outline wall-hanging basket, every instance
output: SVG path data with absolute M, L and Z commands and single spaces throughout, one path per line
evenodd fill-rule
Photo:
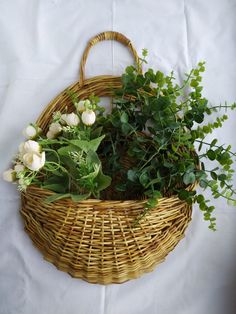
M 22 193 L 22 207 L 21 211 L 27 232 L 46 260 L 51 262 L 59 269 L 68 273 L 74 277 L 80 278 L 92 283 L 108 284 L 113 283 L 121 283 L 138 277 L 144 273 L 152 271 L 157 264 L 163 261 L 166 256 L 184 236 L 184 232 L 191 218 L 191 207 L 184 201 L 179 200 L 177 196 L 161 198 L 158 202 L 158 206 L 150 210 L 144 218 L 135 227 L 133 222 L 144 210 L 144 200 L 103 200 L 91 199 L 75 203 L 70 199 L 59 200 L 53 203 L 46 203 L 45 198 L 53 192 L 30 185 L 25 193 Z M 121 78 L 112 76 L 99 76 L 84 80 L 84 68 L 90 48 L 100 41 L 107 40 L 117 40 L 129 48 L 137 62 L 138 56 L 130 41 L 122 34 L 115 32 L 105 32 L 96 36 L 89 41 L 82 58 L 80 68 L 80 80 L 66 89 L 77 93 L 80 99 L 86 98 L 93 93 L 98 96 L 107 96 L 112 97 L 113 90 L 121 87 Z M 53 112 L 67 108 L 72 111 L 72 104 L 67 92 L 63 91 L 48 105 L 38 119 L 37 124 L 46 132 Z

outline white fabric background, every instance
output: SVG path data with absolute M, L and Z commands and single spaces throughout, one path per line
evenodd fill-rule
M 45 105 L 63 89 L 78 78 L 79 61 L 88 39 L 101 31 L 112 30 L 122 32 L 131 39 L 140 54 L 143 47 L 149 50 L 149 65 L 168 73 L 173 68 L 179 77 L 202 59 L 207 61 L 207 70 L 204 76 L 205 94 L 213 103 L 236 100 L 236 29 L 235 25 L 236 7 L 235 0 L 93 0 L 0 0 L 0 172 L 9 167 L 10 161 L 23 137 L 20 133 L 27 123 L 35 120 Z M 81 280 L 73 279 L 44 260 L 41 255 L 33 246 L 25 232 L 18 211 L 20 205 L 19 196 L 14 186 L 0 180 L 0 314 L 173 314 L 236 314 L 236 247 L 235 243 L 236 229 L 236 214 L 235 209 L 226 205 L 224 201 L 213 202 L 217 208 L 216 212 L 218 232 L 209 231 L 198 208 L 194 208 L 193 219 L 185 237 L 176 248 L 154 272 L 145 275 L 141 278 L 119 285 L 104 286 L 89 284 Z M 133 60 L 125 48 L 116 43 L 104 42 L 96 46 L 91 52 L 86 69 L 87 77 L 100 74 L 119 74 Z M 224 143 L 231 143 L 236 151 L 236 113 L 229 113 L 230 117 L 223 129 L 213 134 Z

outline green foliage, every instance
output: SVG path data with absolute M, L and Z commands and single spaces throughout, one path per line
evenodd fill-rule
M 122 179 L 116 186 L 117 191 L 121 191 L 129 195 L 132 190 L 138 195 L 146 195 L 148 199 L 142 218 L 151 208 L 156 206 L 159 197 L 167 195 L 178 195 L 180 199 L 184 200 L 189 204 L 198 203 L 200 208 L 204 213 L 204 219 L 209 221 L 209 228 L 215 230 L 215 218 L 211 216 L 214 209 L 202 195 L 188 189 L 192 185 L 198 184 L 204 189 L 210 189 L 214 198 L 221 197 L 235 201 L 235 192 L 231 183 L 233 171 L 232 166 L 235 154 L 231 152 L 231 146 L 217 145 L 218 141 L 214 139 L 209 143 L 204 139 L 208 134 L 213 132 L 215 128 L 220 128 L 228 118 L 226 114 L 215 118 L 216 113 L 223 109 L 236 109 L 236 104 L 211 106 L 206 98 L 202 97 L 202 73 L 205 69 L 205 62 L 200 62 L 196 68 L 190 71 L 181 85 L 175 83 L 173 73 L 166 75 L 160 71 L 155 72 L 152 68 L 142 74 L 139 67 L 128 66 L 122 77 L 122 88 L 117 91 L 114 99 L 112 112 L 106 118 L 106 130 L 110 132 L 106 142 L 106 149 L 99 150 L 99 156 L 112 162 L 107 162 L 103 170 L 114 179 L 117 172 L 123 173 Z M 130 157 L 130 167 L 124 172 L 123 155 Z M 146 63 L 147 50 L 144 50 L 140 63 Z M 214 122 L 203 124 L 209 115 L 213 116 Z M 207 170 L 206 160 L 214 163 L 214 167 Z M 202 152 L 197 155 L 196 151 Z M 216 162 L 219 166 L 215 167 Z
M 82 196 L 86 195 L 86 198 L 92 196 L 99 197 L 101 191 L 109 186 L 111 182 L 111 177 L 103 174 L 101 162 L 96 152 L 96 151 L 104 136 L 99 137 L 89 141 L 81 140 L 68 140 L 66 145 L 54 151 L 55 155 L 58 157 L 59 163 L 55 161 L 50 161 L 46 164 L 45 168 L 47 171 L 41 184 L 41 187 L 51 190 L 58 193 L 64 193 L 68 196 L 68 191 L 73 200 L 76 197 L 71 195 L 77 195 L 77 200 L 82 194 Z M 54 201 L 53 197 L 49 197 L 50 201 Z M 50 153 L 54 150 L 51 148 Z M 55 200 L 58 199 L 56 195 Z
M 92 151 L 96 152 L 102 140 L 104 139 L 105 135 L 103 135 L 99 137 L 91 140 L 90 141 L 80 140 L 71 140 L 70 143 L 75 146 L 79 148 L 83 151 L 87 153 L 91 150 Z
M 221 128 L 228 117 L 226 113 L 221 116 L 216 116 L 221 110 L 236 109 L 236 104 L 211 106 L 206 98 L 202 96 L 202 74 L 205 70 L 205 63 L 201 62 L 185 76 L 182 85 L 176 84 L 173 72 L 167 75 L 158 70 L 149 69 L 145 72 L 141 73 L 141 64 L 146 63 L 147 51 L 145 48 L 139 63 L 135 66 L 128 66 L 122 77 L 122 85 L 120 89 L 114 91 L 113 107 L 110 113 L 104 116 L 102 108 L 98 106 L 99 100 L 95 95 L 91 95 L 88 109 L 96 110 L 97 116 L 96 123 L 90 127 L 81 125 L 64 127 L 57 139 L 46 139 L 41 135 L 38 141 L 46 153 L 46 164 L 38 177 L 32 173 L 31 181 L 56 193 L 48 198 L 49 202 L 69 197 L 76 201 L 92 197 L 99 198 L 104 196 L 103 191 L 111 186 L 115 191 L 114 198 L 136 199 L 138 197 L 147 199 L 143 213 L 136 219 L 137 224 L 153 207 L 157 206 L 159 198 L 166 196 L 175 195 L 189 204 L 197 203 L 212 230 L 216 229 L 215 218 L 211 216 L 214 208 L 204 196 L 192 190 L 197 183 L 203 189 L 209 189 L 214 198 L 223 197 L 231 204 L 236 205 L 235 192 L 232 183 L 232 176 L 234 172 L 232 166 L 236 156 L 231 150 L 231 146 L 220 145 L 214 137 L 209 143 L 205 138 L 217 128 Z M 77 95 L 68 91 L 71 100 L 77 107 L 78 103 Z M 57 112 L 53 117 L 53 122 L 60 121 L 61 113 Z M 211 116 L 211 123 L 206 121 Z
M 62 126 L 62 130 L 55 139 L 50 139 L 40 135 L 37 141 L 40 145 L 42 150 L 46 152 L 46 162 L 42 170 L 37 174 L 27 170 L 23 177 L 27 176 L 33 179 L 30 183 L 38 185 L 55 193 L 47 198 L 46 202 L 51 202 L 65 198 L 72 198 L 73 201 L 80 201 L 92 197 L 99 198 L 101 192 L 111 184 L 111 177 L 107 175 L 103 174 L 101 160 L 96 152 L 106 136 L 102 132 L 102 127 L 96 127 L 96 125 L 86 126 L 80 123 L 77 125 L 70 125 Z M 102 116 L 103 110 L 98 106 L 99 98 L 92 95 L 87 103 L 90 107 L 89 110 L 97 110 L 97 120 Z M 73 104 L 78 104 L 78 99 L 76 94 L 69 91 L 66 92 L 70 97 Z M 52 122 L 61 124 L 61 113 L 57 112 L 53 115 Z

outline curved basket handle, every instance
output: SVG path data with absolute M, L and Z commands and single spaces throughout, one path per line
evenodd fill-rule
M 133 46 L 130 40 L 122 34 L 118 32 L 111 31 L 107 31 L 101 33 L 90 39 L 84 52 L 80 63 L 80 83 L 82 86 L 85 78 L 85 66 L 90 49 L 96 44 L 101 41 L 108 40 L 114 40 L 119 42 L 128 47 L 134 57 L 135 61 L 139 67 L 139 71 L 141 71 L 139 63 L 139 58 L 135 48 Z

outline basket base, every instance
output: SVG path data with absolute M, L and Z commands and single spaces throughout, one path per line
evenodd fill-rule
M 168 254 L 184 236 L 184 232 L 191 218 L 192 208 L 182 201 L 176 198 L 162 198 L 157 207 L 151 210 L 141 221 L 137 227 L 133 227 L 132 222 L 143 211 L 143 201 L 115 201 L 111 202 L 95 200 L 89 200 L 74 204 L 69 200 L 58 201 L 53 204 L 46 204 L 43 197 L 39 193 L 39 189 L 35 188 L 22 195 L 23 205 L 21 211 L 26 231 L 34 244 L 41 252 L 46 260 L 54 264 L 58 269 L 68 273 L 73 277 L 82 279 L 88 282 L 101 284 L 122 283 L 139 277 L 143 274 L 152 271 L 156 265 L 162 262 Z M 107 209 L 103 208 L 107 204 Z

